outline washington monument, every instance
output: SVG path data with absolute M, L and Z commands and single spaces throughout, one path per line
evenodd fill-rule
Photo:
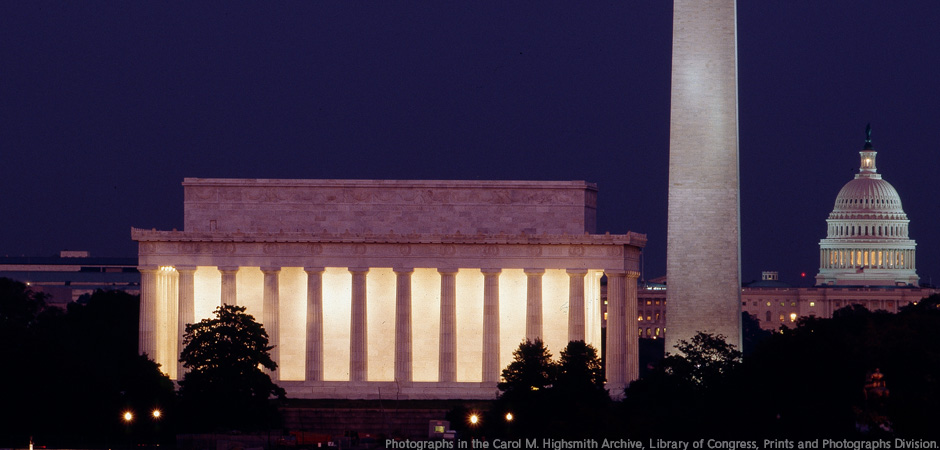
M 737 106 L 736 0 L 674 0 L 668 211 L 667 278 L 667 351 L 674 351 L 672 346 L 680 340 L 689 340 L 698 330 L 724 335 L 731 344 L 741 347 L 739 177 Z

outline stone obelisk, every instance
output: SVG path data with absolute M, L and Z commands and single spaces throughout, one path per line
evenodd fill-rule
M 689 340 L 698 331 L 720 334 L 740 349 L 741 341 L 739 180 L 737 105 L 736 0 L 674 0 L 668 211 L 666 351 L 676 352 L 673 346 L 680 340 Z

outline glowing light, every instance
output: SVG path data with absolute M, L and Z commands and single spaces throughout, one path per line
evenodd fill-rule
M 513 414 L 511 412 L 507 412 L 505 416 L 505 420 L 508 422 L 512 422 L 514 417 L 513 418 Z
M 795 313 L 791 313 L 790 316 L 790 320 L 791 322 L 795 322 L 797 318 L 797 314 Z
M 133 420 L 133 413 L 130 411 L 125 411 L 123 414 L 123 419 L 124 421 L 129 423 L 130 422 Z
M 152 412 L 152 417 L 155 419 L 160 419 L 162 416 L 162 412 L 158 409 L 154 409 Z
M 471 414 L 469 417 L 469 421 L 471 425 L 475 425 L 478 424 L 479 420 L 479 418 L 477 414 Z

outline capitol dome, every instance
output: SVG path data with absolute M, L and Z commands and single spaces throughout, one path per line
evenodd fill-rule
M 902 286 L 919 284 L 914 265 L 916 243 L 908 237 L 908 219 L 902 207 L 901 199 L 894 187 L 878 174 L 875 162 L 876 154 L 871 143 L 869 126 L 864 148 L 860 153 L 860 172 L 843 187 L 837 195 L 834 207 L 827 220 L 828 228 L 827 238 L 820 240 L 820 272 L 816 277 L 817 285 L 859 285 L 872 286 L 883 285 Z

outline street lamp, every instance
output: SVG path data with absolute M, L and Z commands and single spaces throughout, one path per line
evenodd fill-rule
M 505 416 L 505 420 L 508 422 L 512 422 L 514 417 L 513 418 L 513 414 L 511 412 L 507 412 Z
M 129 424 L 133 419 L 133 414 L 132 412 L 128 410 L 123 413 L 123 419 L 125 423 Z
M 469 421 L 471 425 L 477 425 L 479 421 L 479 416 L 476 414 L 474 413 L 469 416 Z
M 154 409 L 152 412 L 152 416 L 155 420 L 159 420 L 161 418 L 162 414 L 162 412 L 158 409 Z

